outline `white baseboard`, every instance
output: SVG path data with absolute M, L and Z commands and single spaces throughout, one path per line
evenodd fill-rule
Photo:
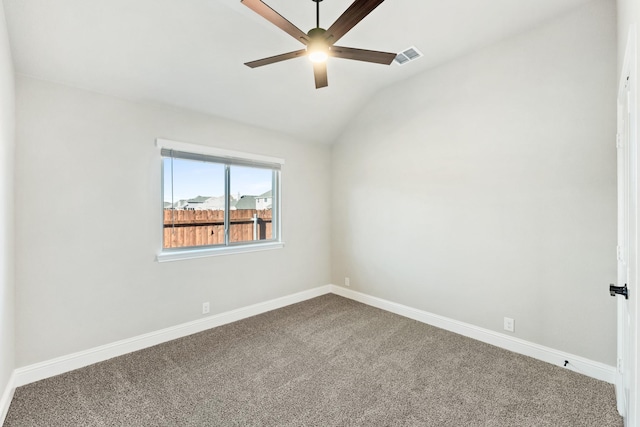
M 16 388 L 15 383 L 15 370 L 9 378 L 8 382 L 0 398 L 0 426 L 4 425 L 4 422 L 6 418 L 9 408 L 11 402 Z
M 567 368 L 588 376 L 611 383 L 615 382 L 615 368 L 607 365 L 472 325 L 361 293 L 335 285 L 327 285 L 238 309 L 105 345 L 16 369 L 13 373 L 0 401 L 0 422 L 4 419 L 16 387 L 37 381 L 159 344 L 280 308 L 329 293 L 338 295 L 409 318 L 515 352 L 560 366 L 569 361 Z
M 558 366 L 564 366 L 565 360 L 569 362 L 566 368 L 596 379 L 615 384 L 615 367 L 530 342 L 476 326 L 382 299 L 351 290 L 340 286 L 331 285 L 331 293 L 338 295 L 378 308 L 424 323 L 468 337 Z
M 16 369 L 13 387 L 17 387 L 67 372 L 119 356 L 163 343 L 169 341 L 260 314 L 323 295 L 331 292 L 331 285 L 326 285 L 320 287 L 223 313 L 131 338 L 27 366 Z

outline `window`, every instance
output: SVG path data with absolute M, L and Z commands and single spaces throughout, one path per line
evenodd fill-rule
M 281 247 L 279 206 L 281 165 L 285 162 L 280 159 L 158 139 L 157 144 L 161 149 L 162 163 L 162 195 L 163 199 L 162 216 L 162 248 L 157 261 L 163 261 L 276 248 Z

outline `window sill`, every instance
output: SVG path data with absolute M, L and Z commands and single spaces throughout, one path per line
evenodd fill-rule
M 271 243 L 250 244 L 234 246 L 230 246 L 210 248 L 202 248 L 170 250 L 164 251 L 158 254 L 156 258 L 157 262 L 166 262 L 207 257 L 227 255 L 241 253 L 255 252 L 269 250 L 280 249 L 284 247 L 284 242 L 269 242 Z

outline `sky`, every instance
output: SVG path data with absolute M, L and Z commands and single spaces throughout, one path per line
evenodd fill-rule
M 194 198 L 198 196 L 224 196 L 224 165 L 206 162 L 180 159 L 173 158 L 173 201 Z M 231 166 L 230 177 L 231 193 L 234 197 L 238 197 L 238 193 L 242 195 L 259 195 L 272 189 L 272 170 L 237 166 Z M 164 158 L 164 202 L 172 202 L 171 163 L 171 158 Z

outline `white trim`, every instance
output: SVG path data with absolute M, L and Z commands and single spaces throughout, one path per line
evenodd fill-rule
M 9 378 L 8 382 L 0 398 L 0 426 L 4 425 L 4 422 L 8 413 L 9 407 L 13 397 L 16 388 L 15 381 L 15 370 Z
M 326 285 L 305 291 L 238 309 L 131 338 L 16 369 L 13 373 L 0 402 L 0 411 L 6 412 L 16 387 L 64 373 L 119 356 L 253 316 L 330 293 L 344 297 L 471 338 L 540 360 L 560 366 L 568 359 L 570 363 L 567 368 L 596 379 L 612 383 L 615 379 L 615 368 L 604 364 L 522 340 L 469 324 L 399 304 L 334 285 Z
M 161 149 L 164 148 L 192 153 L 215 156 L 219 157 L 234 158 L 272 163 L 283 165 L 286 161 L 281 158 L 274 157 L 257 154 L 218 148 L 204 145 L 188 143 L 158 138 L 156 140 L 156 146 Z
M 338 295 L 378 308 L 477 340 L 517 353 L 559 366 L 563 366 L 565 361 L 569 361 L 567 368 L 590 377 L 613 384 L 615 380 L 615 367 L 530 342 L 449 318 L 371 296 L 335 285 L 331 285 L 331 292 Z
M 618 145 L 618 242 L 622 249 L 622 256 L 618 260 L 618 285 L 627 284 L 631 290 L 628 300 L 617 296 L 617 360 L 616 393 L 619 413 L 624 419 L 624 426 L 636 426 L 640 418 L 638 402 L 638 333 L 640 329 L 638 318 L 638 298 L 635 292 L 638 286 L 638 165 L 640 161 L 638 157 L 638 108 L 637 101 L 638 93 L 637 36 L 636 23 L 628 27 L 617 97 L 617 114 L 618 120 L 617 133 Z
M 14 386 L 17 387 L 87 366 L 99 362 L 156 345 L 240 320 L 330 293 L 330 284 L 305 291 L 211 316 L 203 319 L 194 321 L 105 345 L 16 369 L 15 374 Z
M 169 250 L 165 250 L 157 254 L 156 258 L 157 262 L 165 262 L 214 256 L 218 256 L 242 253 L 265 251 L 266 250 L 280 249 L 284 247 L 284 242 L 278 242 L 263 243 L 257 244 L 248 244 L 236 246 L 226 246 L 206 248 L 188 249 L 182 249 L 173 251 Z

